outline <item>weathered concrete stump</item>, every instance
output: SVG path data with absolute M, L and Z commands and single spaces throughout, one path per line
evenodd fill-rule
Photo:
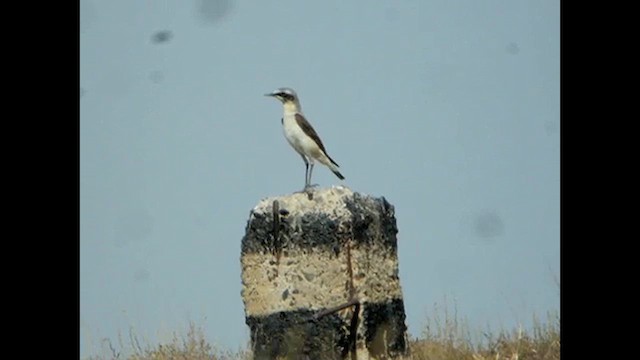
M 396 225 L 393 206 L 384 199 L 361 195 L 343 187 L 334 187 L 329 189 L 316 189 L 311 200 L 303 193 L 264 199 L 251 211 L 242 245 L 241 259 L 243 288 L 242 295 L 245 307 L 246 322 L 250 329 L 254 359 L 398 359 L 408 354 L 404 307 L 398 272 Z

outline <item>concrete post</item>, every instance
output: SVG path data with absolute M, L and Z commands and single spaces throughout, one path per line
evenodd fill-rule
M 404 307 L 398 273 L 396 226 L 393 206 L 384 199 L 361 195 L 343 187 L 314 190 L 312 200 L 304 193 L 264 199 L 251 211 L 242 245 L 241 255 L 242 273 L 242 296 L 245 307 L 246 322 L 250 329 L 254 359 L 398 359 L 408 354 Z

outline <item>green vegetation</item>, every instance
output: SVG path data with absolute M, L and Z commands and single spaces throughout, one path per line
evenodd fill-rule
M 560 359 L 560 318 L 558 314 L 549 314 L 543 323 L 534 316 L 533 330 L 526 331 L 521 328 L 493 333 L 488 331 L 472 332 L 466 322 L 458 318 L 456 311 L 452 316 L 446 309 L 442 311 L 436 311 L 435 315 L 428 319 L 420 337 L 410 340 L 411 355 L 408 359 L 417 360 L 552 360 Z M 103 355 L 91 357 L 90 360 L 114 359 L 141 360 L 206 360 L 248 360 L 252 358 L 248 349 L 234 352 L 214 347 L 207 342 L 201 328 L 191 324 L 185 336 L 175 334 L 170 342 L 153 346 L 146 344 L 142 346 L 136 335 L 130 332 L 128 345 L 124 347 L 122 339 L 118 339 L 119 350 L 107 339 L 103 344 Z

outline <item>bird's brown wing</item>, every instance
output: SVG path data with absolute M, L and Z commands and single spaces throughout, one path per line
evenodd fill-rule
M 305 118 L 302 114 L 296 112 L 295 117 L 297 123 L 301 128 L 305 134 L 312 138 L 314 141 L 334 165 L 339 166 L 328 154 L 321 140 L 316 132 L 309 122 Z
M 325 148 L 321 140 L 316 132 L 310 123 L 306 120 L 304 116 L 296 112 L 295 117 L 297 123 L 301 128 L 305 134 L 312 138 L 314 141 L 320 148 L 326 154 Z

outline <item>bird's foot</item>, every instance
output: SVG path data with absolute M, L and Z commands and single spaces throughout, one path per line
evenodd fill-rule
M 312 201 L 314 189 L 320 185 L 316 184 L 308 184 L 310 185 L 305 185 L 305 187 L 301 190 L 294 192 L 297 193 L 306 193 L 310 201 L 311 199 Z
M 305 186 L 304 190 L 307 191 L 313 190 L 313 188 L 319 187 L 319 184 L 310 184 Z
M 312 191 L 320 185 L 318 184 L 308 184 L 310 185 L 305 185 L 305 187 L 301 190 L 294 192 L 297 193 L 307 193 Z

